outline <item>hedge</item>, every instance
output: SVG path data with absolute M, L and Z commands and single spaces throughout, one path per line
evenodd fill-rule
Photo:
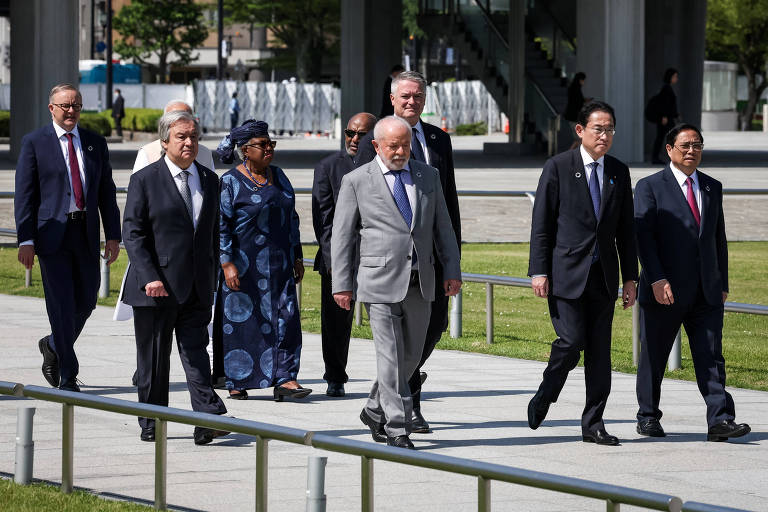
M 157 132 L 157 124 L 163 112 L 161 109 L 137 108 L 125 108 L 125 116 L 121 122 L 123 129 L 134 131 L 149 132 Z M 111 108 L 102 112 L 102 116 L 106 117 L 111 127 L 114 128 L 114 120 L 112 116 Z
M 0 111 L 0 137 L 10 137 L 10 111 Z
M 98 113 L 82 112 L 80 118 L 79 125 L 106 137 L 111 134 L 111 127 L 108 119 L 103 115 Z M 10 137 L 10 111 L 0 111 L 0 137 Z

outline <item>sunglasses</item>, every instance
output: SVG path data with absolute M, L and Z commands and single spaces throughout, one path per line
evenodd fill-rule
M 367 133 L 367 131 L 356 131 L 348 129 L 345 129 L 344 132 L 346 136 L 350 138 L 354 138 L 357 134 L 358 138 L 363 138 Z

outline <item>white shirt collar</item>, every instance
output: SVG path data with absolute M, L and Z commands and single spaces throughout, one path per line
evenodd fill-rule
M 597 161 L 598 163 L 598 167 L 604 167 L 604 156 L 602 156 L 595 161 L 591 156 L 585 149 L 582 144 L 579 147 L 582 159 L 585 167 L 592 163 L 592 162 Z
M 385 174 L 392 172 L 392 171 L 385 166 L 382 160 L 378 154 L 376 155 L 375 161 L 377 162 L 382 173 Z M 409 163 L 408 161 L 402 170 L 410 172 Z
M 674 176 L 681 188 L 686 181 L 689 176 L 679 169 L 671 162 L 670 162 L 669 166 Z M 698 185 L 698 181 L 697 170 L 695 170 L 690 176 L 694 184 L 694 185 Z
M 176 177 L 180 173 L 185 170 L 189 172 L 191 176 L 197 176 L 197 170 L 194 160 L 187 169 L 182 169 L 172 162 L 169 157 L 165 154 L 164 160 L 170 171 L 173 177 Z
M 59 139 L 66 134 L 69 133 L 55 122 L 52 122 L 56 135 Z M 76 124 L 75 127 L 71 132 L 75 138 L 79 139 L 79 134 L 78 127 Z

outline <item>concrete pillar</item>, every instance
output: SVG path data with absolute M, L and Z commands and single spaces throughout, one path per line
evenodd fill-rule
M 679 82 L 672 87 L 676 92 L 678 107 L 682 120 L 700 126 L 703 88 L 703 65 L 705 54 L 706 2 L 695 0 L 679 0 L 672 2 L 661 0 L 645 0 L 645 103 L 661 89 L 664 71 L 671 67 L 679 70 Z M 650 146 L 655 136 L 655 126 L 645 122 L 646 143 L 646 154 L 650 154 Z
M 526 83 L 525 72 L 525 0 L 509 0 L 509 11 L 508 15 L 509 23 L 508 33 L 509 51 L 509 79 L 507 100 L 508 104 L 507 109 L 509 120 L 509 142 L 518 144 L 522 142 L 523 117 L 525 108 L 525 87 Z
M 381 106 L 383 85 L 392 66 L 401 62 L 402 58 L 401 42 L 402 34 L 402 1 L 381 2 L 374 0 L 342 0 L 341 5 L 341 116 L 342 126 L 346 126 L 348 119 L 357 112 L 366 111 L 378 116 Z
M 616 133 L 610 154 L 626 162 L 638 162 L 643 160 L 644 109 L 645 17 L 645 0 L 578 0 L 577 9 L 577 68 L 586 73 L 587 77 L 584 88 L 584 96 L 606 101 L 614 108 L 617 120 Z
M 77 85 L 79 81 L 78 74 L 79 39 L 78 0 L 59 0 L 53 8 L 50 2 L 43 0 L 11 0 L 11 147 L 11 157 L 16 158 L 19 154 L 21 138 L 26 134 L 52 121 L 47 107 L 49 90 L 58 83 L 67 82 Z

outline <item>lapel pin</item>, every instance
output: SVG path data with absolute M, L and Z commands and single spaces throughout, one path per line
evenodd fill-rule
M 581 173 L 580 172 L 576 172 L 575 175 L 576 178 L 580 178 L 581 177 Z
M 430 139 L 434 140 L 436 139 L 436 135 L 435 134 L 431 134 L 430 137 Z
M 709 185 L 707 185 L 706 184 L 705 189 L 708 193 L 710 190 L 710 189 Z
M 614 184 L 614 180 L 615 179 L 611 178 L 610 177 L 609 182 L 612 186 Z
M 416 172 L 416 176 L 420 178 L 422 176 L 421 172 Z
M 88 146 L 88 151 L 92 151 L 93 150 L 93 146 Z

